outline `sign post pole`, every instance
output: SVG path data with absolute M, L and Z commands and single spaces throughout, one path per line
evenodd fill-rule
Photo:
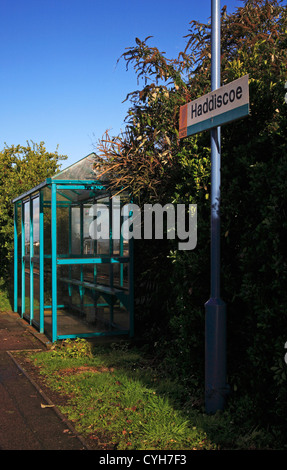
M 226 380 L 226 306 L 220 297 L 220 199 L 221 169 L 221 127 L 216 127 L 211 129 L 211 235 L 211 275 L 210 298 L 205 305 L 205 408 L 207 413 L 213 413 L 224 408 L 227 387 Z M 211 85 L 212 91 L 220 88 L 220 0 L 211 0 L 211 27 L 212 31 L 211 36 Z
M 179 126 L 179 137 L 184 138 L 203 131 L 210 129 L 211 141 L 211 275 L 210 298 L 205 304 L 205 408 L 207 413 L 213 413 L 224 408 L 226 396 L 229 388 L 226 382 L 226 304 L 220 297 L 220 207 L 221 163 L 221 125 L 231 122 L 249 115 L 249 76 L 246 75 L 220 88 L 220 0 L 211 0 L 211 92 L 180 107 Z

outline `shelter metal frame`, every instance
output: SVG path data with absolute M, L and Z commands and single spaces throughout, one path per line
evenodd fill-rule
M 94 179 L 68 179 L 65 170 L 52 178 L 47 178 L 44 182 L 13 200 L 14 206 L 14 311 L 19 313 L 42 333 L 46 333 L 46 317 L 48 311 L 51 318 L 49 334 L 52 342 L 68 338 L 87 337 L 124 334 L 132 337 L 134 333 L 133 278 L 133 240 L 125 241 L 125 247 L 121 233 L 116 253 L 113 247 L 112 195 L 108 183 Z M 104 198 L 110 217 L 108 248 L 104 254 L 96 251 L 84 252 L 84 243 L 94 244 L 94 240 L 85 240 L 84 235 L 84 206 L 88 200 L 91 208 L 91 203 Z M 93 312 L 93 320 L 87 329 L 80 327 L 78 331 L 74 327 L 69 331 L 70 326 L 69 319 L 62 332 L 59 326 L 59 314 L 67 311 L 72 308 L 79 313 L 74 315 L 79 325 L 86 323 L 88 310 Z M 79 250 L 75 253 L 72 248 L 74 242 L 72 229 L 73 215 L 77 209 L 79 216 Z M 104 266 L 109 273 L 105 282 L 99 281 L 97 271 Z M 66 252 L 59 252 L 59 238 L 66 229 L 68 234 L 64 241 Z M 58 214 L 65 210 L 65 223 L 61 225 Z M 96 312 L 102 309 L 101 321 L 95 320 Z M 113 269 L 117 268 L 117 282 L 114 282 Z M 120 317 L 114 310 L 115 305 L 122 312 Z M 62 298 L 60 292 L 62 287 L 66 294 Z M 85 274 L 86 266 L 89 271 L 89 279 Z M 73 275 L 72 270 L 79 272 L 77 276 Z M 89 295 L 89 304 L 84 298 Z M 48 301 L 44 297 L 48 290 Z M 123 323 L 116 320 L 123 318 Z M 65 270 L 65 275 L 59 271 Z M 51 240 L 46 242 L 47 236 Z M 45 249 L 50 245 L 50 250 Z M 78 299 L 75 303 L 74 296 Z

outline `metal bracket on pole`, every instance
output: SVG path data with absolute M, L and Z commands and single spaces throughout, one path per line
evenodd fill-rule
M 225 400 L 228 388 L 226 382 L 226 306 L 220 297 L 220 216 L 221 152 L 221 131 L 220 127 L 211 129 L 211 293 L 210 298 L 205 305 L 205 408 L 207 413 L 213 413 L 224 408 Z M 220 87 L 220 0 L 211 0 L 211 44 L 212 48 L 211 53 L 211 87 L 213 91 Z

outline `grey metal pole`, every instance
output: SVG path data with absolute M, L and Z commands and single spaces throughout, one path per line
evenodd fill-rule
M 227 387 L 226 380 L 226 306 L 224 302 L 220 297 L 220 199 L 221 169 L 221 129 L 219 127 L 211 129 L 211 291 L 210 298 L 205 305 L 205 409 L 207 413 L 213 413 L 224 408 Z M 220 0 L 211 0 L 211 92 L 220 87 Z

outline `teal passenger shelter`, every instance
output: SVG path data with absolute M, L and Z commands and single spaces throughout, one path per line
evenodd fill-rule
M 109 188 L 109 182 L 102 178 L 97 179 L 94 169 L 95 154 L 91 154 L 13 200 L 14 206 L 14 310 L 53 342 L 67 338 L 90 337 L 105 335 L 133 335 L 133 251 L 132 240 L 125 240 L 117 228 L 122 218 L 121 207 L 128 202 L 128 197 L 123 196 L 114 198 Z M 107 209 L 109 223 L 107 239 L 94 237 L 91 228 L 96 219 L 95 207 L 100 206 Z

